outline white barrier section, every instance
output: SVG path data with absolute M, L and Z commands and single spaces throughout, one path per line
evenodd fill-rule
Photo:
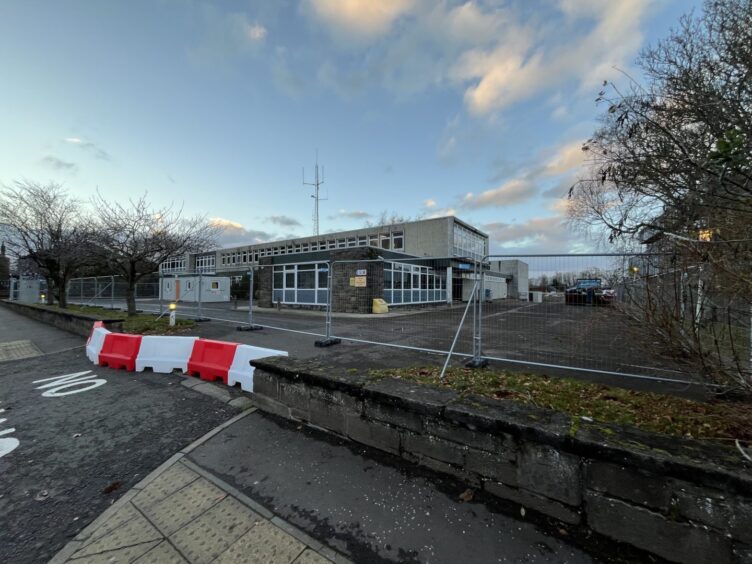
M 242 390 L 248 392 L 253 392 L 253 376 L 254 368 L 250 365 L 249 361 L 272 356 L 288 356 L 288 352 L 247 345 L 239 345 L 236 350 L 233 362 L 228 373 L 228 385 L 233 386 L 239 382 Z
M 94 328 L 90 339 L 86 346 L 86 353 L 89 360 L 94 364 L 98 364 L 99 354 L 103 345 L 105 336 L 111 332 L 103 327 Z
M 151 368 L 155 373 L 170 373 L 175 369 L 179 369 L 183 372 L 187 372 L 187 365 L 197 337 L 151 336 L 143 336 L 136 361 L 135 368 L 137 372 L 142 372 L 147 367 Z

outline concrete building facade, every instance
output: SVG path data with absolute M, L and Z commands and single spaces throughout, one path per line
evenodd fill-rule
M 170 259 L 159 267 L 162 275 L 202 272 L 239 280 L 254 268 L 256 298 L 261 307 L 282 306 L 324 308 L 328 302 L 330 279 L 333 292 L 332 311 L 365 313 L 371 311 L 373 299 L 383 299 L 392 307 L 410 306 L 417 307 L 461 300 L 468 273 L 474 269 L 475 263 L 488 254 L 489 240 L 485 233 L 452 216 L 386 225 L 252 245 L 244 245 Z M 497 276 L 492 287 L 496 298 L 506 296 L 506 277 Z

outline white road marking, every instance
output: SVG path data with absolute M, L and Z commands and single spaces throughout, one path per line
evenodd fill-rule
M 91 374 L 91 370 L 48 378 L 33 381 L 34 384 L 45 382 L 50 382 L 37 387 L 39 389 L 52 388 L 42 393 L 42 397 L 61 397 L 90 390 L 106 384 L 107 380 L 95 377 L 95 374 Z M 77 387 L 82 385 L 86 385 L 85 387 L 64 392 L 60 390 Z
M 19 440 L 13 437 L 9 437 L 5 438 L 0 438 L 0 458 L 1 458 L 15 450 L 20 444 Z M 0 436 L 8 435 L 9 434 L 15 432 L 15 428 L 8 428 L 6 429 L 0 430 Z M 0 423 L 4 423 L 8 419 L 0 418 Z M 6 411 L 4 409 L 0 409 L 0 413 L 4 413 Z

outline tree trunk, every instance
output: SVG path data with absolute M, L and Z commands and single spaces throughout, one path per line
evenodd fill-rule
M 137 314 L 136 308 L 135 289 L 135 283 L 129 280 L 126 292 L 127 313 L 129 317 Z
M 67 308 L 66 284 L 67 283 L 63 282 L 58 285 L 57 292 L 58 306 L 63 309 Z
M 130 261 L 128 270 L 126 294 L 127 312 L 129 317 L 137 315 L 136 308 L 135 289 L 138 278 L 136 274 L 136 265 L 134 261 Z

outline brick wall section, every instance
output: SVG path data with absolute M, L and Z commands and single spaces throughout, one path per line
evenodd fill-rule
M 254 284 L 258 289 L 257 303 L 259 307 L 269 308 L 273 306 L 272 300 L 273 296 L 272 290 L 273 286 L 273 274 L 272 257 L 259 258 L 259 268 L 254 271 Z
M 95 316 L 69 312 L 61 312 L 47 309 L 29 304 L 24 304 L 16 302 L 4 301 L 0 301 L 1 305 L 15 312 L 35 320 L 43 322 L 58 328 L 81 336 L 88 337 L 91 332 L 93 323 L 99 319 Z M 103 321 L 106 328 L 111 331 L 116 332 L 122 331 L 122 327 L 123 319 L 105 319 Z
M 698 442 L 649 434 L 630 428 L 579 421 L 576 425 L 564 414 L 520 404 L 474 396 L 460 397 L 450 390 L 418 385 L 392 378 L 373 380 L 364 373 L 348 373 L 314 362 L 280 357 L 255 361 L 254 398 L 260 409 L 321 428 L 457 478 L 479 489 L 578 531 L 584 539 L 589 535 L 673 562 L 752 562 L 752 466 L 731 450 Z
M 345 260 L 361 260 L 377 259 L 376 250 L 369 248 L 352 248 L 332 253 L 332 259 L 335 263 L 332 268 L 333 276 L 333 296 L 332 311 L 350 313 L 372 313 L 372 300 L 376 298 L 383 298 L 383 264 L 379 262 L 352 262 L 336 264 L 336 261 Z M 363 288 L 350 286 L 350 278 L 355 277 L 358 270 L 365 270 L 367 287 Z

